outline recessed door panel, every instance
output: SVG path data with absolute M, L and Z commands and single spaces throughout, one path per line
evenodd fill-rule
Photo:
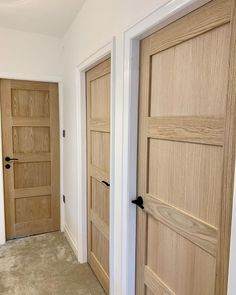
M 90 92 L 91 98 L 90 96 L 91 102 L 90 101 L 91 110 L 91 118 L 96 119 L 96 118 L 105 119 L 109 119 L 110 117 L 110 73 L 108 73 L 103 76 L 99 77 L 96 79 L 91 81 L 90 84 L 91 94 Z M 103 103 L 101 103 L 100 98 L 103 97 Z
M 13 149 L 14 153 L 31 153 L 46 152 L 50 152 L 50 128 L 48 127 L 13 127 Z
M 11 91 L 12 93 L 11 98 L 12 102 L 11 106 L 12 110 L 12 116 L 15 117 L 21 117 L 25 118 L 36 117 L 49 117 L 50 115 L 50 104 L 49 100 L 50 92 L 47 90 L 40 90 L 18 89 L 12 89 Z
M 150 116 L 184 116 L 193 115 L 198 116 L 219 115 L 224 113 L 225 102 L 227 91 L 229 47 L 229 28 L 230 24 L 226 24 L 188 40 L 187 41 L 152 55 L 151 58 L 151 89 Z M 224 38 L 224 43 L 221 42 Z
M 222 164 L 223 156 L 222 147 L 196 144 L 190 143 L 154 139 L 150 139 L 148 153 L 148 172 L 149 174 L 147 186 L 148 185 L 147 193 L 156 198 L 164 202 L 180 209 L 218 228 L 219 224 L 219 213 L 221 194 Z
M 106 155 L 109 155 L 110 147 L 110 137 L 109 133 L 105 132 L 97 131 L 91 131 L 91 164 L 96 167 L 105 172 L 109 174 L 110 158 Z

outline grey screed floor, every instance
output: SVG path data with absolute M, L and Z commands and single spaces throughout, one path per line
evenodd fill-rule
M 72 295 L 103 295 L 105 294 L 91 270 L 87 264 L 79 264 L 63 233 L 57 232 L 10 241 L 0 247 L 0 295 L 63 295 L 67 294 Z

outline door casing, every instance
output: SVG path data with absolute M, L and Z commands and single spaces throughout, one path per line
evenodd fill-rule
M 58 83 L 59 107 L 59 120 L 60 138 L 59 136 L 60 144 L 60 214 L 61 212 L 60 219 L 60 228 L 63 232 L 65 223 L 64 216 L 64 205 L 62 195 L 63 197 L 63 144 L 62 140 L 63 120 L 63 83 L 61 77 L 49 76 L 28 75 L 18 74 L 18 75 L 2 73 L 0 71 L 0 79 L 21 80 L 35 81 L 42 82 L 47 82 Z M 4 184 L 3 178 L 2 147 L 2 131 L 1 120 L 0 123 L 0 130 L 1 128 L 0 135 L 0 176 L 1 174 L 0 181 L 0 226 L 3 230 L 0 231 L 0 246 L 6 242 L 5 223 L 5 217 L 4 194 L 4 188 L 3 190 Z M 0 108 L 0 115 L 1 113 L 1 106 Z
M 115 258 L 113 253 L 115 248 L 114 223 L 115 218 L 114 215 L 114 190 L 113 186 L 114 182 L 114 131 L 115 109 L 114 93 L 115 87 L 114 73 L 115 71 L 114 59 L 115 45 L 115 38 L 113 38 L 111 42 L 102 47 L 92 55 L 77 66 L 77 77 L 76 81 L 77 95 L 76 104 L 77 126 L 77 144 L 78 156 L 77 161 L 78 181 L 77 185 L 78 205 L 78 217 L 77 221 L 78 225 L 78 244 L 77 255 L 80 263 L 87 263 L 87 185 L 87 155 L 86 151 L 87 147 L 86 132 L 87 127 L 86 104 L 86 83 L 85 76 L 86 72 L 104 60 L 109 56 L 111 57 L 111 95 L 110 128 L 111 132 L 110 139 L 110 211 L 110 239 L 109 243 L 110 255 L 110 294 L 114 294 L 114 282 L 116 267 L 114 262 Z

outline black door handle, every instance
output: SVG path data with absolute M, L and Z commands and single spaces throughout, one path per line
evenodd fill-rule
M 7 156 L 5 159 L 6 162 L 15 161 L 19 160 L 16 158 L 11 158 Z
M 140 195 L 137 199 L 132 201 L 132 203 L 138 206 L 139 208 L 144 209 L 143 203 L 143 199 Z
M 108 187 L 110 187 L 110 184 L 108 182 L 104 181 L 101 182 L 103 183 Z

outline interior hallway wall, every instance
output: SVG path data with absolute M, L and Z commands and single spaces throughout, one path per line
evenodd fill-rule
M 76 67 L 87 58 L 99 49 L 111 41 L 113 36 L 116 38 L 116 61 L 115 70 L 116 96 L 115 107 L 116 111 L 115 118 L 115 181 L 113 189 L 115 193 L 115 222 L 121 224 L 122 214 L 121 210 L 122 182 L 121 178 L 122 160 L 122 126 L 123 94 L 123 35 L 124 31 L 158 7 L 168 2 L 168 0 L 86 0 L 84 5 L 78 14 L 75 20 L 66 34 L 63 41 L 63 50 L 64 102 L 64 127 L 66 130 L 66 137 L 64 140 L 64 194 L 66 195 L 65 214 L 65 218 L 66 228 L 69 233 L 75 247 L 78 247 L 78 194 L 77 190 L 78 180 L 78 172 L 75 164 L 78 159 L 77 133 L 76 102 L 77 98 L 76 89 Z M 121 287 L 121 232 L 115 232 L 115 250 L 117 262 L 115 265 L 115 284 L 114 289 L 110 294 L 123 294 Z
M 43 35 L 2 28 L 0 28 L 0 37 L 1 41 L 0 52 L 0 73 L 8 73 L 12 75 L 19 75 L 17 74 L 25 75 L 58 76 L 62 74 L 62 67 L 60 62 L 61 52 L 61 39 L 59 38 Z
M 62 52 L 61 39 L 44 35 L 2 28 L 0 28 L 0 38 L 1 42 L 0 49 L 0 78 L 15 78 L 28 80 L 36 78 L 37 79 L 54 79 L 60 77 L 62 74 L 62 65 L 60 61 Z M 3 185 L 2 156 L 0 156 L 0 245 L 5 242 L 4 216 L 3 199 Z M 0 139 L 0 155 L 2 154 L 1 137 Z M 0 123 L 0 129 L 1 127 L 1 121 Z

